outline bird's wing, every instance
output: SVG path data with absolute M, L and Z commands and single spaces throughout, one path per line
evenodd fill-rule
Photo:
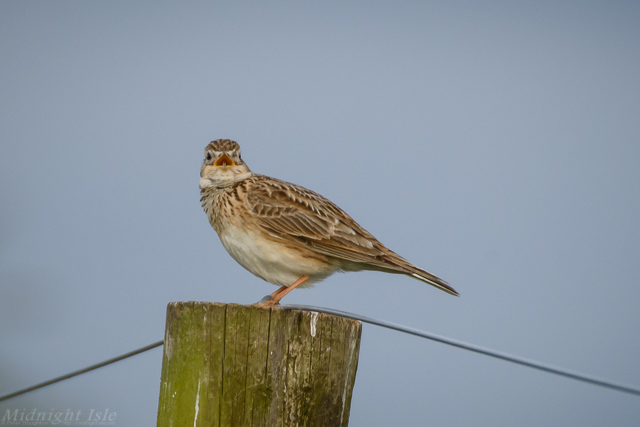
M 259 177 L 247 187 L 247 200 L 251 212 L 261 228 L 272 236 L 303 245 L 312 250 L 349 261 L 370 263 L 375 261 L 376 257 L 385 255 L 382 244 L 331 201 L 312 191 L 300 186 L 271 178 Z
M 458 294 L 441 279 L 415 266 L 387 248 L 357 223 L 346 213 L 331 201 L 312 191 L 297 185 L 267 177 L 257 175 L 250 179 L 247 188 L 247 200 L 251 212 L 261 228 L 272 237 L 303 245 L 308 249 L 318 253 L 347 261 L 366 264 L 368 268 L 407 274 L 455 295 Z

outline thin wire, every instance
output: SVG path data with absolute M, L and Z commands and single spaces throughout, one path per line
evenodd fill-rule
M 159 341 L 138 349 L 90 366 L 44 382 L 35 385 L 0 397 L 0 401 L 2 401 L 27 393 L 44 387 L 97 369 L 108 365 L 144 352 L 163 345 L 164 341 Z
M 640 396 L 640 388 L 621 384 L 571 371 L 501 352 L 466 343 L 405 326 L 371 318 L 347 312 L 320 307 L 304 305 L 284 305 L 283 308 L 320 312 L 344 317 L 383 327 L 424 338 L 459 348 L 542 371 L 553 374 L 618 391 Z
M 356 320 L 420 337 L 513 363 L 594 385 L 640 396 L 640 388 L 620 384 L 555 367 L 531 360 L 517 357 L 512 355 L 481 347 L 401 325 L 347 312 L 320 307 L 304 305 L 283 305 L 282 308 L 326 313 Z M 163 345 L 165 341 L 158 341 L 149 345 L 102 362 L 53 379 L 0 397 L 0 402 L 85 373 L 103 367 Z

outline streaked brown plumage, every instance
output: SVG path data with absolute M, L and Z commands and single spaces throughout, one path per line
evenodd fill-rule
M 296 286 L 319 281 L 336 271 L 375 270 L 410 275 L 453 295 L 459 295 L 445 281 L 417 267 L 387 248 L 334 203 L 320 195 L 303 187 L 273 178 L 252 173 L 241 158 L 239 144 L 230 140 L 215 140 L 206 147 L 200 182 L 202 204 L 211 224 L 218 234 L 224 246 L 233 258 L 249 271 L 265 280 L 281 286 L 264 305 L 273 305 Z

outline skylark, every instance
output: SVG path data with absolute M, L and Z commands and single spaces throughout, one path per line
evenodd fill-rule
M 285 295 L 298 286 L 303 287 L 323 279 L 337 271 L 350 271 L 373 270 L 408 275 L 454 295 L 459 294 L 443 280 L 417 267 L 387 248 L 334 203 L 320 195 L 303 187 L 273 178 L 253 173 L 243 161 L 238 143 L 227 139 L 212 141 L 205 149 L 205 157 L 200 176 L 201 202 L 211 224 L 231 257 L 254 275 L 281 287 L 258 303 L 264 306 L 276 305 Z

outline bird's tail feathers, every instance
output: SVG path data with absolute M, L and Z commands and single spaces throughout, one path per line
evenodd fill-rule
M 416 268 L 408 273 L 413 277 L 431 285 L 443 291 L 455 296 L 459 296 L 459 293 L 455 289 L 448 285 L 448 283 L 441 279 L 425 271 Z

